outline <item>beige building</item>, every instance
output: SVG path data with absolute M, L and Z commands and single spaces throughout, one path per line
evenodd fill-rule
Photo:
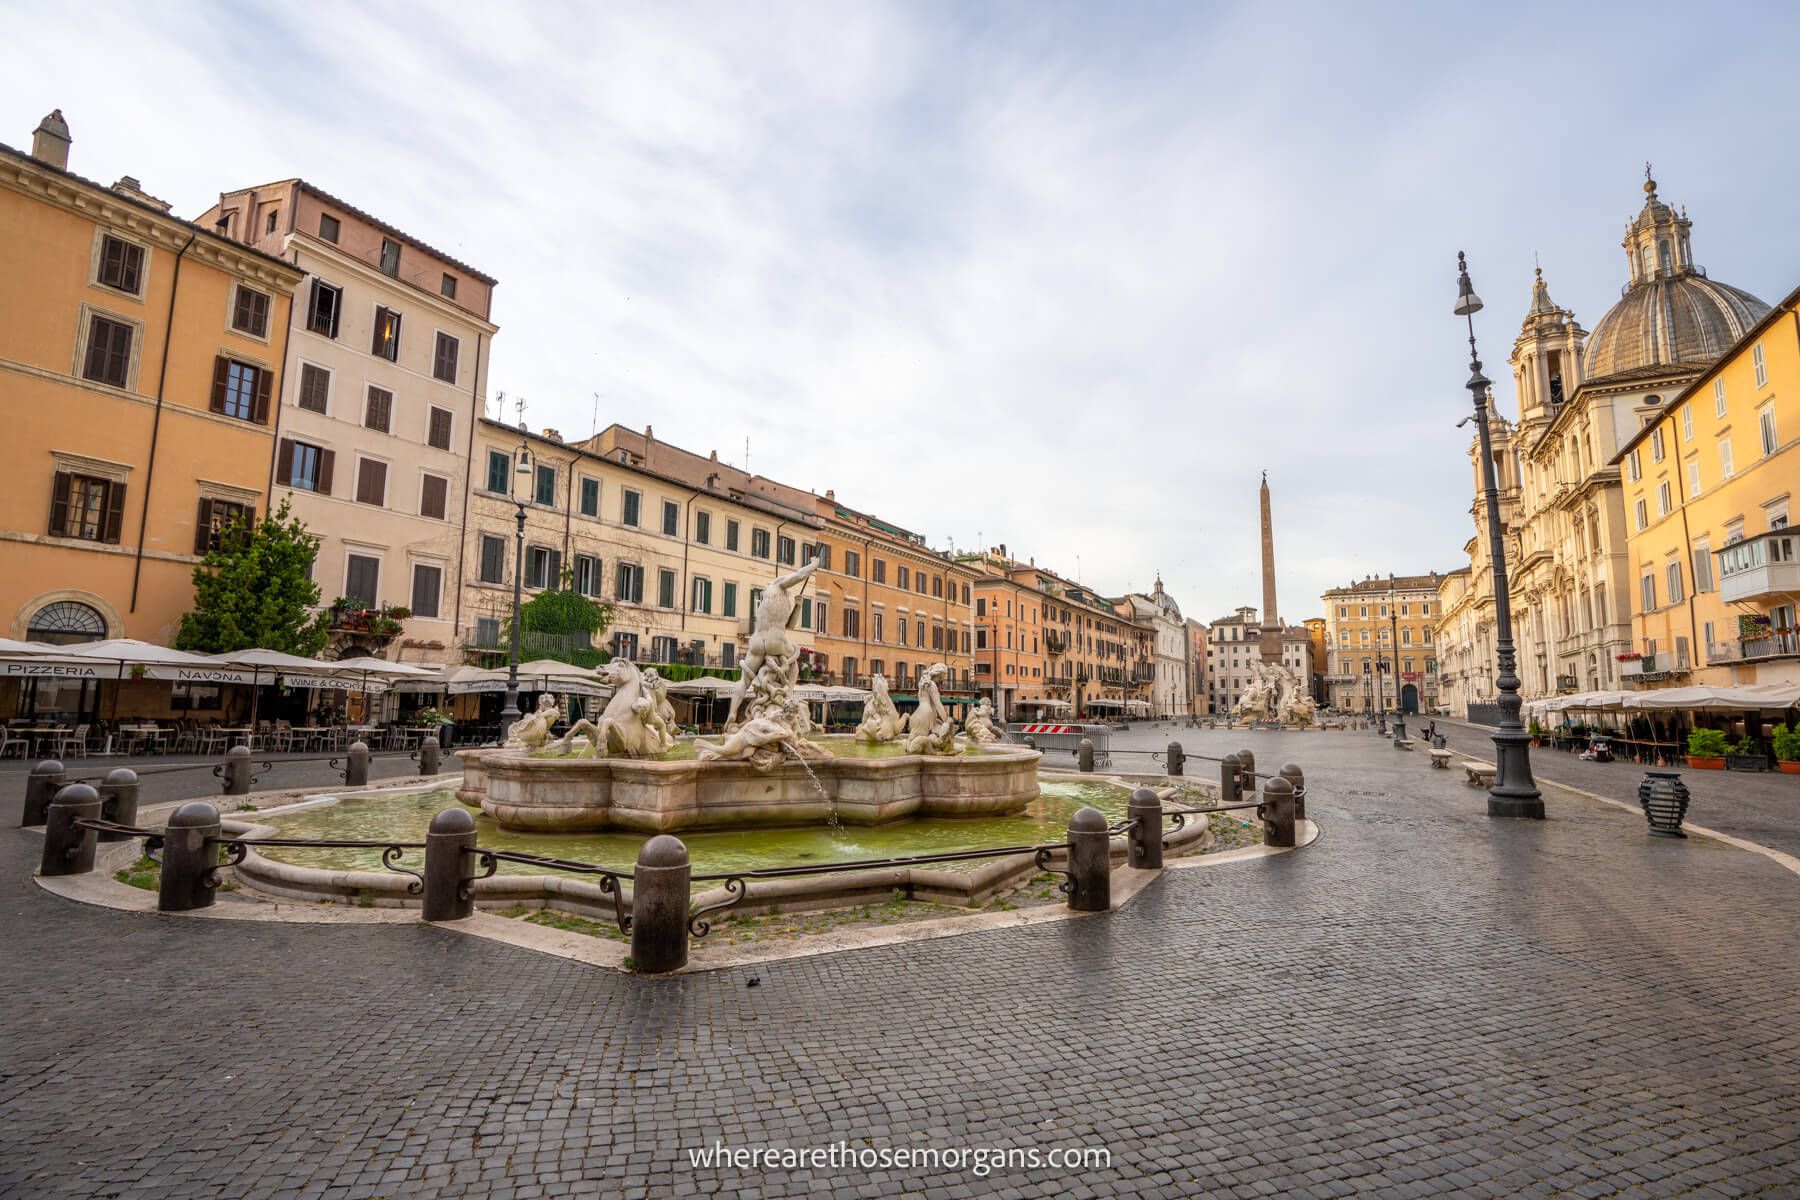
M 1425 575 L 1372 577 L 1324 593 L 1327 662 L 1325 668 L 1326 704 L 1339 711 L 1376 712 L 1388 711 L 1429 712 L 1440 703 L 1436 641 L 1441 578 L 1434 572 Z
M 1213 622 L 1207 633 L 1205 680 L 1207 689 L 1207 711 L 1215 715 L 1228 715 L 1255 677 L 1252 664 L 1264 661 L 1262 642 L 1264 631 L 1259 623 L 1256 608 L 1247 606 L 1236 610 L 1234 614 Z M 1314 672 L 1311 640 L 1304 627 L 1283 626 L 1279 632 L 1281 647 L 1279 659 L 1301 681 L 1309 680 Z
M 1190 668 L 1186 623 L 1175 600 L 1167 594 L 1159 575 L 1150 594 L 1132 593 L 1120 600 L 1118 606 L 1120 613 L 1151 629 L 1149 664 L 1152 676 L 1139 698 L 1148 704 L 1148 715 L 1161 719 L 1185 718 L 1193 714 L 1193 695 L 1189 680 Z
M 290 497 L 294 512 L 321 541 L 314 573 L 327 603 L 342 595 L 368 608 L 396 606 L 411 610 L 398 641 L 342 632 L 333 639 L 339 652 L 381 650 L 403 660 L 459 661 L 454 610 L 466 564 L 462 554 L 467 472 L 476 422 L 482 416 L 488 357 L 496 327 L 489 319 L 495 280 L 304 181 L 292 179 L 223 194 L 199 223 L 292 263 L 306 273 L 293 294 L 284 379 L 276 421 L 277 451 L 268 486 L 275 501 Z

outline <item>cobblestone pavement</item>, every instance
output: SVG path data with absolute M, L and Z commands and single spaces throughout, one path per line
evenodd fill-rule
M 1478 791 L 1367 734 L 1181 733 L 1196 754 L 1253 745 L 1261 765 L 1303 763 L 1322 840 L 1294 854 L 1166 873 L 1125 910 L 1078 920 L 663 979 L 635 979 L 422 925 L 336 927 L 234 923 L 99 911 L 53 898 L 28 881 L 38 835 L 17 830 L 18 777 L 0 777 L 0 901 L 12 992 L 0 1017 L 0 1192 L 23 1196 L 780 1196 L 829 1192 L 859 1196 L 1800 1195 L 1800 1101 L 1793 1064 L 1800 1041 L 1800 879 L 1763 857 L 1704 840 L 1650 840 L 1634 816 L 1552 789 L 1547 822 L 1490 822 Z M 757 1172 L 691 1168 L 685 1150 L 731 1147 L 1107 1147 L 1110 1168 L 1060 1170 Z M 1159 747 L 1171 731 L 1141 728 L 1124 742 Z

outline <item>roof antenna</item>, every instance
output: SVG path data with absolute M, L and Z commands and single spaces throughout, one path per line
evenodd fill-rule
M 600 394 L 596 391 L 593 393 L 594 403 L 591 437 L 597 436 L 598 428 L 598 412 L 600 405 Z
M 524 413 L 526 406 L 526 398 L 521 395 L 515 402 L 518 419 L 518 424 L 521 431 L 527 431 L 524 418 Z
M 744 469 L 746 474 L 750 474 L 750 440 L 747 434 L 745 440 L 745 450 Z

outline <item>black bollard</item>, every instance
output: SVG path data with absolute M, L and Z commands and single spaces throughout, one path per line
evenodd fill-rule
M 1094 748 L 1092 740 L 1088 738 L 1081 738 L 1077 752 L 1078 770 L 1085 773 L 1091 773 L 1094 769 Z
M 1264 781 L 1259 812 L 1264 822 L 1264 841 L 1266 845 L 1279 848 L 1290 848 L 1296 845 L 1295 827 L 1295 804 L 1292 784 L 1284 778 L 1278 776 Z
M 1690 795 L 1678 772 L 1663 770 L 1647 771 L 1638 791 L 1640 805 L 1647 819 L 1649 833 L 1653 836 L 1672 838 L 1687 838 L 1681 827 L 1690 803 Z
M 1084 807 L 1071 816 L 1068 827 L 1068 867 L 1070 874 L 1069 908 L 1076 911 L 1097 912 L 1110 910 L 1110 836 L 1106 819 L 1096 808 Z
M 1177 741 L 1170 741 L 1167 746 L 1166 752 L 1167 774 L 1172 777 L 1180 777 L 1184 774 L 1185 755 L 1181 744 Z
M 1220 804 L 1235 804 L 1242 800 L 1240 769 L 1241 765 L 1238 755 L 1234 753 L 1228 753 L 1222 758 L 1220 768 Z
M 472 890 L 465 895 L 465 890 L 472 880 L 472 855 L 477 839 L 476 825 L 470 813 L 464 808 L 447 808 L 434 816 L 428 827 L 424 872 L 423 917 L 424 921 L 452 921 L 469 917 L 475 911 Z
M 220 836 L 221 823 L 218 809 L 207 801 L 193 801 L 182 805 L 168 820 L 165 829 L 158 907 L 161 912 L 187 911 L 211 906 L 216 899 L 215 888 L 206 885 L 207 873 L 218 865 L 218 845 L 206 840 Z
M 666 834 L 653 837 L 641 846 L 634 871 L 631 919 L 631 948 L 635 971 L 646 975 L 675 971 L 687 963 L 691 867 L 687 848 L 678 838 Z
M 63 763 L 55 760 L 43 760 L 34 766 L 27 779 L 21 823 L 22 828 L 45 824 L 49 806 L 56 793 L 69 782 Z
M 420 776 L 430 777 L 439 773 L 441 758 L 441 746 L 438 738 L 429 736 L 421 740 L 419 754 Z
M 98 790 L 86 784 L 71 784 L 63 787 L 56 793 L 48 809 L 45 824 L 44 843 L 39 872 L 41 876 L 61 876 L 87 873 L 93 869 L 97 845 L 96 830 L 75 825 L 78 819 L 96 820 L 101 816 L 102 803 Z
M 247 746 L 238 745 L 230 748 L 227 753 L 224 774 L 224 794 L 232 796 L 248 795 L 251 785 L 251 753 Z
M 1128 805 L 1128 816 L 1133 822 L 1128 839 L 1128 866 L 1139 869 L 1161 869 L 1163 865 L 1163 817 L 1161 801 L 1151 789 L 1146 787 L 1133 790 Z
M 1245 799 L 1254 799 L 1257 789 L 1257 782 L 1255 774 L 1255 755 L 1250 749 L 1240 749 L 1237 754 L 1240 770 L 1240 788 Z
M 367 784 L 369 769 L 369 748 L 365 742 L 359 740 L 350 744 L 347 752 L 344 783 L 348 786 L 362 786 Z
M 99 789 L 102 802 L 102 819 L 116 824 L 135 825 L 141 786 L 136 771 L 121 767 L 110 771 Z M 131 840 L 135 835 L 112 832 L 101 832 L 98 837 L 101 842 L 117 842 Z
M 1294 792 L 1294 810 L 1296 820 L 1306 820 L 1305 797 L 1306 792 L 1303 771 L 1297 764 L 1289 763 L 1280 768 L 1279 775 L 1288 781 Z

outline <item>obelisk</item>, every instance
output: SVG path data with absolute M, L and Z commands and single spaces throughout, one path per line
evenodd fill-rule
M 1262 565 L 1262 613 L 1259 637 L 1259 653 L 1264 662 L 1274 664 L 1281 663 L 1280 625 L 1277 613 L 1277 606 L 1270 489 L 1264 469 L 1260 491 L 1261 543 Z

